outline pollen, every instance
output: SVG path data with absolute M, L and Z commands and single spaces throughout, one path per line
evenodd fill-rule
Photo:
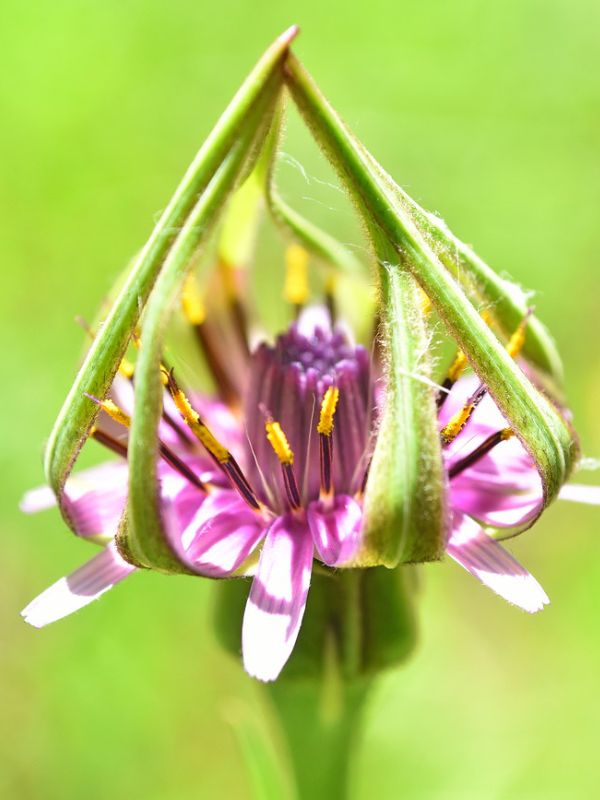
M 290 446 L 286 436 L 279 422 L 270 419 L 265 422 L 265 429 L 268 440 L 281 464 L 286 465 L 293 465 L 294 461 L 294 454 Z
M 303 306 L 307 301 L 309 296 L 308 273 L 308 254 L 306 250 L 297 244 L 292 244 L 287 249 L 285 259 L 286 273 L 283 294 L 285 300 L 291 304 L 297 306 Z
M 206 314 L 204 305 L 201 294 L 197 286 L 193 274 L 186 279 L 184 286 L 181 299 L 182 307 L 183 312 L 188 322 L 193 325 L 200 325 L 204 322 Z
M 334 418 L 339 398 L 339 387 L 330 386 L 325 393 L 321 405 L 319 422 L 317 428 L 318 433 L 329 437 L 332 433 L 334 424 Z
M 119 424 L 125 427 L 130 427 L 131 421 L 130 417 L 118 406 L 113 401 L 109 399 L 102 401 L 98 401 L 90 396 L 91 399 L 112 419 Z
M 444 444 L 449 444 L 455 439 L 465 426 L 474 410 L 476 404 L 472 403 L 468 403 L 459 411 L 455 414 L 441 431 L 441 439 Z
M 513 358 L 518 357 L 524 345 L 525 341 L 527 324 L 530 316 L 533 312 L 533 309 L 529 309 L 526 315 L 512 335 L 506 346 L 506 349 L 509 355 Z
M 229 301 L 234 301 L 239 297 L 238 282 L 236 276 L 236 268 L 231 262 L 223 258 L 221 258 L 218 263 L 218 267 L 224 291 L 226 296 Z
M 133 363 L 126 358 L 123 358 L 120 364 L 119 369 L 119 373 L 126 378 L 130 380 L 133 377 L 135 369 Z
M 419 291 L 420 301 L 420 309 L 423 316 L 427 316 L 432 310 L 432 304 L 430 298 L 420 287 Z
M 176 383 L 171 373 L 168 373 L 168 388 L 179 412 L 184 421 L 192 431 L 205 448 L 219 463 L 224 464 L 228 463 L 230 459 L 229 451 L 216 438 L 202 421 L 197 413 L 192 407 L 186 395 L 179 387 Z
M 447 377 L 453 383 L 459 379 L 468 365 L 468 359 L 463 351 L 459 350 L 456 355 L 452 364 L 448 370 Z

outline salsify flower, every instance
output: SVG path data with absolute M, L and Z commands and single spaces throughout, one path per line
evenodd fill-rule
M 248 346 L 246 316 L 238 295 L 232 307 L 234 342 L 202 312 L 190 288 L 184 292 L 184 311 L 194 327 L 218 391 L 215 398 L 185 392 L 172 369 L 163 368 L 165 390 L 163 414 L 159 429 L 160 457 L 158 468 L 161 513 L 172 551 L 194 573 L 217 579 L 253 575 L 242 626 L 242 647 L 245 670 L 263 680 L 276 679 L 293 650 L 305 611 L 314 561 L 324 570 L 354 566 L 361 547 L 363 499 L 381 408 L 385 400 L 385 384 L 376 349 L 356 344 L 347 328 L 335 321 L 334 305 L 304 308 L 297 302 L 298 318 L 273 342 L 263 341 L 253 349 Z M 533 461 L 509 427 L 483 385 L 474 375 L 463 376 L 467 358 L 459 352 L 438 395 L 439 424 L 447 482 L 449 516 L 446 552 L 477 579 L 510 602 L 532 613 L 542 608 L 549 599 L 533 577 L 487 529 L 514 531 L 530 524 L 543 507 L 543 486 Z M 118 455 L 118 459 L 81 472 L 67 481 L 64 507 L 78 535 L 104 545 L 99 555 L 43 592 L 22 612 L 26 621 L 39 628 L 83 607 L 138 569 L 119 552 L 116 535 L 127 501 L 127 430 L 134 405 L 134 388 L 130 372 L 118 376 L 108 399 L 89 398 L 103 409 L 92 432 L 95 439 Z M 48 488 L 28 492 L 22 504 L 25 511 L 37 511 L 56 502 Z M 525 335 L 526 319 L 507 346 L 516 357 Z

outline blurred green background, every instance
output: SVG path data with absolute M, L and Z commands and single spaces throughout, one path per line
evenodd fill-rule
M 195 150 L 259 54 L 275 35 L 295 21 L 304 29 L 295 47 L 336 106 L 388 170 L 423 204 L 439 213 L 494 266 L 537 290 L 537 311 L 555 333 L 564 356 L 572 406 L 586 454 L 600 454 L 600 432 L 596 423 L 600 380 L 598 265 L 600 74 L 600 6 L 596 0 L 506 0 L 502 3 L 455 0 L 278 3 L 135 0 L 38 0 L 34 3 L 4 0 L 0 36 L 2 290 L 0 297 L 5 388 L 2 419 L 2 579 L 0 583 L 0 796 L 20 800 L 250 798 L 248 782 L 228 720 L 240 696 L 251 713 L 263 714 L 257 689 L 216 646 L 210 624 L 212 587 L 203 581 L 141 573 L 80 614 L 38 633 L 22 624 L 17 613 L 33 596 L 89 555 L 89 547 L 69 535 L 55 512 L 26 519 L 16 509 L 23 490 L 42 481 L 42 447 L 74 373 L 83 337 L 72 321 L 77 313 L 90 317 L 121 268 L 142 244 Z M 598 760 L 600 648 L 600 512 L 560 503 L 531 532 L 514 543 L 514 551 L 541 581 L 554 602 L 543 614 L 529 618 L 484 590 L 452 563 L 425 568 L 419 651 L 404 670 L 384 677 L 373 701 L 355 778 L 357 798 L 445 800 L 552 800 L 596 797 L 600 771 Z M 300 187 L 298 207 L 352 244 L 361 245 L 360 233 L 341 195 L 316 183 L 303 184 L 297 169 L 286 163 L 279 169 L 282 188 Z M 285 146 L 312 176 L 329 181 L 331 174 L 293 117 Z

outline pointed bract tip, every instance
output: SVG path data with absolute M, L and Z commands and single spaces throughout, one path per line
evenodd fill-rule
M 300 28 L 298 24 L 294 24 L 278 37 L 278 42 L 285 45 L 289 45 L 296 37 L 300 33 Z

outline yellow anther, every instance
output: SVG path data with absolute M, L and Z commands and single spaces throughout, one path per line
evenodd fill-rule
M 333 430 L 334 422 L 334 417 L 339 398 L 339 387 L 330 386 L 325 393 L 321 405 L 319 422 L 317 428 L 317 432 L 326 436 L 330 436 Z
M 133 377 L 135 369 L 133 363 L 126 358 L 123 358 L 119 367 L 119 373 L 126 378 L 130 379 Z
M 493 323 L 493 317 L 489 309 L 484 309 L 480 312 L 480 316 L 484 322 L 489 326 L 487 327 L 491 327 Z
M 236 267 L 228 260 L 221 258 L 218 264 L 219 273 L 221 277 L 223 288 L 226 296 L 229 301 L 238 299 L 239 294 L 237 272 Z
M 190 324 L 195 325 L 199 325 L 203 323 L 205 319 L 205 308 L 200 291 L 198 290 L 194 276 L 190 275 L 186 280 L 183 288 L 181 300 L 183 313 Z
M 511 438 L 515 435 L 514 431 L 510 428 L 506 428 L 501 430 L 501 437 L 502 441 L 505 441 Z
M 328 271 L 325 278 L 325 284 L 324 288 L 327 295 L 333 295 L 336 290 L 338 282 L 338 277 L 334 271 Z
M 425 316 L 431 312 L 432 308 L 432 304 L 430 299 L 428 295 L 421 289 L 419 290 L 420 300 L 420 307 L 421 313 Z
M 229 451 L 218 441 L 206 426 L 200 419 L 199 415 L 195 412 L 184 392 L 171 381 L 169 385 L 173 399 L 176 405 L 178 410 L 185 422 L 205 448 L 215 459 L 221 463 L 227 463 L 230 459 Z
M 297 244 L 292 244 L 287 249 L 285 257 L 286 273 L 283 294 L 285 300 L 291 304 L 296 305 L 304 305 L 307 301 L 309 296 L 308 275 L 308 254 L 306 250 Z
M 447 377 L 450 381 L 455 382 L 459 379 L 468 365 L 468 360 L 463 351 L 459 350 L 456 355 L 454 360 L 448 371 Z
M 441 431 L 441 435 L 442 441 L 446 444 L 451 443 L 462 430 L 468 421 L 475 407 L 474 403 L 469 403 L 463 407 L 460 411 L 455 414 Z
M 506 346 L 507 353 L 513 358 L 516 358 L 520 353 L 525 342 L 526 330 L 529 314 L 528 314 L 514 332 Z
M 125 427 L 129 427 L 131 422 L 130 417 L 118 406 L 110 399 L 107 399 L 98 403 L 99 407 L 117 423 Z
M 210 453 L 222 464 L 227 463 L 230 459 L 229 451 L 219 442 L 205 425 L 202 422 L 198 421 L 190 426 L 197 437 L 209 453 Z
M 266 420 L 265 427 L 267 438 L 273 449 L 280 463 L 291 465 L 294 463 L 294 454 L 290 446 L 286 436 L 278 422 L 273 420 Z

